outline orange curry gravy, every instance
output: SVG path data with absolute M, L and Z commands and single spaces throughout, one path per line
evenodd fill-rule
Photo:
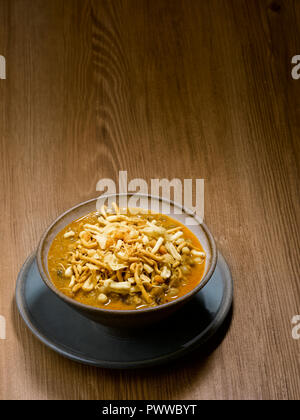
M 79 235 L 85 224 L 93 225 L 98 224 L 99 212 L 94 212 L 72 222 L 59 232 L 53 241 L 49 250 L 48 257 L 48 268 L 50 275 L 52 281 L 58 290 L 73 299 L 84 304 L 96 307 L 100 307 L 110 309 L 124 310 L 144 308 L 152 305 L 147 304 L 144 300 L 140 305 L 126 302 L 122 296 L 115 296 L 104 303 L 98 300 L 99 293 L 96 289 L 87 293 L 82 289 L 73 293 L 69 286 L 70 278 L 65 276 L 65 269 L 69 264 L 70 253 L 74 250 L 79 239 Z M 194 263 L 191 267 L 189 273 L 184 275 L 178 288 L 178 293 L 173 296 L 165 295 L 162 303 L 166 303 L 186 294 L 196 287 L 200 282 L 204 274 L 205 268 L 205 259 L 199 263 Z M 155 220 L 160 222 L 165 229 L 179 228 L 183 233 L 182 237 L 197 249 L 204 252 L 203 248 L 198 239 L 186 226 L 168 216 L 160 214 L 149 213 L 136 216 L 151 221 Z M 74 231 L 74 236 L 66 238 L 63 236 L 70 231 Z

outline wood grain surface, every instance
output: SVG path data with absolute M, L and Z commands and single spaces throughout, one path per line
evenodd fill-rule
M 300 53 L 300 2 L 289 0 L 99 0 L 0 0 L 0 53 L 6 57 L 7 80 L 0 80 L 0 231 L 1 239 L 0 314 L 7 319 L 7 340 L 0 340 L 0 399 L 298 399 L 300 395 L 300 341 L 292 338 L 292 317 L 300 312 L 299 227 L 300 81 L 291 78 L 291 57 Z M 71 206 L 97 195 L 96 184 L 101 177 L 117 179 L 119 170 L 128 170 L 128 178 L 205 178 L 205 220 L 216 238 L 217 245 L 229 263 L 235 283 L 234 309 L 230 327 L 223 341 L 208 355 L 195 354 L 190 360 L 159 368 L 138 371 L 112 371 L 83 366 L 63 358 L 41 344 L 26 328 L 16 309 L 14 291 L 18 271 L 26 258 L 36 247 L 41 233 L 57 215 Z

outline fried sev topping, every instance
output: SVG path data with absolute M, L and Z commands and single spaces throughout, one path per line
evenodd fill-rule
M 97 222 L 93 224 L 85 223 L 77 236 L 73 230 L 68 230 L 64 235 L 65 240 L 71 238 L 76 240 L 67 260 L 67 265 L 64 269 L 64 276 L 69 279 L 68 287 L 74 295 L 80 290 L 85 293 L 96 293 L 100 304 L 108 304 L 112 297 L 122 298 L 126 302 L 137 306 L 161 304 L 165 302 L 166 297 L 175 297 L 178 293 L 178 289 L 195 264 L 201 264 L 205 261 L 206 255 L 202 250 L 195 247 L 190 239 L 186 239 L 181 225 L 170 229 L 163 226 L 163 221 L 156 219 L 149 220 L 149 212 L 145 213 L 142 209 L 127 209 L 121 213 L 115 202 L 112 209 L 102 206 L 100 213 L 97 213 Z

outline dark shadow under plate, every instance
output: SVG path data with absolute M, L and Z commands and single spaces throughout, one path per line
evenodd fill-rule
M 30 256 L 24 264 L 19 274 L 16 287 L 16 300 L 19 311 L 26 324 L 36 337 L 49 347 L 60 354 L 75 361 L 95 366 L 110 368 L 133 368 L 151 366 L 167 362 L 175 359 L 206 343 L 217 331 L 224 321 L 232 305 L 233 291 L 232 277 L 224 257 L 219 253 L 216 269 L 208 284 L 202 289 L 185 305 L 173 315 L 158 324 L 133 332 L 124 332 L 101 325 L 89 320 L 78 313 L 57 297 L 43 282 L 38 272 L 35 255 Z

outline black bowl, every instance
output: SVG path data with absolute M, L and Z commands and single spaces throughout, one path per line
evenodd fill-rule
M 206 264 L 204 276 L 198 285 L 190 292 L 170 302 L 153 307 L 143 309 L 131 310 L 115 310 L 90 306 L 79 302 L 65 295 L 57 289 L 51 280 L 48 268 L 48 253 L 52 242 L 56 235 L 67 225 L 71 222 L 93 211 L 96 211 L 105 200 L 119 202 L 125 198 L 130 200 L 133 194 L 117 194 L 103 196 L 99 199 L 93 199 L 82 203 L 70 209 L 58 217 L 47 229 L 40 240 L 37 252 L 37 263 L 40 274 L 44 282 L 49 288 L 54 293 L 67 304 L 85 316 L 97 322 L 114 327 L 125 328 L 138 327 L 151 324 L 164 318 L 173 313 L 192 298 L 199 290 L 205 286 L 210 279 L 216 267 L 217 253 L 215 242 L 212 235 L 205 224 L 201 222 L 194 214 L 180 205 L 168 200 L 150 195 L 134 194 L 134 198 L 140 198 L 140 207 L 149 208 L 153 204 L 163 208 L 160 212 L 164 213 L 163 209 L 168 207 L 167 214 L 184 224 L 186 218 L 193 218 L 193 224 L 187 226 L 199 239 L 206 253 Z

